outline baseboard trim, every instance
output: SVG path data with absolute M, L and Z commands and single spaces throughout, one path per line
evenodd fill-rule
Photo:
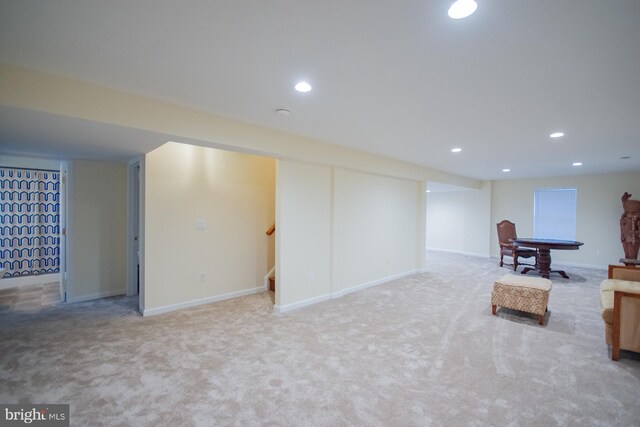
M 491 257 L 490 254 L 486 254 L 471 252 L 462 251 L 438 248 L 427 247 L 426 250 L 429 251 L 433 251 L 451 253 L 470 256 L 489 259 Z
M 389 276 L 369 282 L 354 286 L 332 293 L 331 296 L 333 299 L 342 297 L 343 296 L 364 289 L 375 286 L 394 280 L 398 279 L 421 272 L 423 271 L 419 269 L 416 269 L 408 271 Z
M 558 261 L 553 261 L 551 267 L 553 270 L 555 266 L 562 266 L 582 268 L 601 270 L 608 270 L 608 265 L 599 265 L 585 264 L 568 262 Z
M 557 269 L 556 266 L 570 267 L 583 268 L 599 270 L 604 270 L 604 271 L 608 270 L 608 265 L 598 265 L 578 263 L 559 261 L 552 260 L 551 269 Z M 499 264 L 499 257 L 493 256 L 490 258 Z
M 280 314 L 329 300 L 340 298 L 348 294 L 364 289 L 385 283 L 414 274 L 424 272 L 424 269 L 415 269 L 372 281 L 350 287 L 339 291 L 325 294 L 290 304 L 284 305 L 274 305 L 274 311 Z
M 212 303 L 243 296 L 245 296 L 266 291 L 262 285 L 258 287 L 241 290 L 219 295 L 186 301 L 184 302 L 151 308 L 146 308 L 142 309 L 142 315 L 146 317 L 162 314 L 186 308 Z
M 107 298 L 126 294 L 126 289 L 122 287 L 122 289 L 106 291 L 82 296 L 78 297 L 75 297 L 68 301 L 68 302 L 72 303 L 89 301 L 103 298 Z
M 274 305 L 274 311 L 279 314 L 287 312 L 307 306 L 332 299 L 332 294 L 330 293 L 311 298 L 294 303 L 285 305 Z

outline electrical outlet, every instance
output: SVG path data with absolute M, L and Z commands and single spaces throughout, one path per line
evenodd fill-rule
M 205 283 L 206 281 L 206 273 L 202 272 L 199 275 L 199 282 L 201 283 Z
M 603 250 L 598 249 L 597 251 L 596 249 L 596 256 L 601 257 L 603 253 Z
M 309 275 L 309 281 L 313 281 L 315 277 L 315 273 L 314 272 L 310 272 Z

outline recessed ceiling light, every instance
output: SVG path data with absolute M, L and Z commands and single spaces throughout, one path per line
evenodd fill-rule
M 311 85 L 308 83 L 304 81 L 300 81 L 295 85 L 295 89 L 299 92 L 305 93 L 311 91 L 312 89 Z
M 502 168 L 502 172 L 506 172 L 504 173 L 509 172 L 512 170 L 508 168 L 504 168 L 503 170 Z
M 430 190 L 426 190 L 427 193 L 430 193 L 432 191 Z
M 448 16 L 453 19 L 461 19 L 469 16 L 475 12 L 477 8 L 477 3 L 473 0 L 457 0 L 452 4 L 448 10 Z
M 462 149 L 460 148 L 455 148 L 451 149 L 451 152 L 456 153 L 458 153 L 462 151 Z
M 290 113 L 290 112 L 288 109 L 284 108 L 277 108 L 275 111 L 276 114 L 281 117 L 289 117 Z
M 557 132 L 550 134 L 550 137 L 553 138 L 559 138 L 564 136 L 564 133 L 562 132 Z
M 582 162 L 575 162 L 571 164 L 574 166 L 582 166 Z

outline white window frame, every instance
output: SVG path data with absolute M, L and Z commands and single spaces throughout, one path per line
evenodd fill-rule
M 577 188 L 572 188 L 564 187 L 562 188 L 538 188 L 534 189 L 534 203 L 533 222 L 534 238 L 540 238 L 562 240 L 576 240 L 577 206 Z

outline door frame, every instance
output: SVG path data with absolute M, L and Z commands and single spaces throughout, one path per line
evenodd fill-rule
M 128 162 L 127 179 L 128 188 L 127 229 L 127 283 L 126 292 L 127 296 L 141 295 L 140 265 L 141 217 L 141 158 L 135 158 Z
M 59 268 L 60 272 L 59 287 L 59 291 L 62 304 L 63 303 L 67 302 L 68 293 L 67 286 L 67 270 L 66 266 L 67 254 L 67 227 L 68 187 L 68 161 L 60 161 L 60 176 L 59 199 L 59 236 L 60 240 L 59 245 Z

